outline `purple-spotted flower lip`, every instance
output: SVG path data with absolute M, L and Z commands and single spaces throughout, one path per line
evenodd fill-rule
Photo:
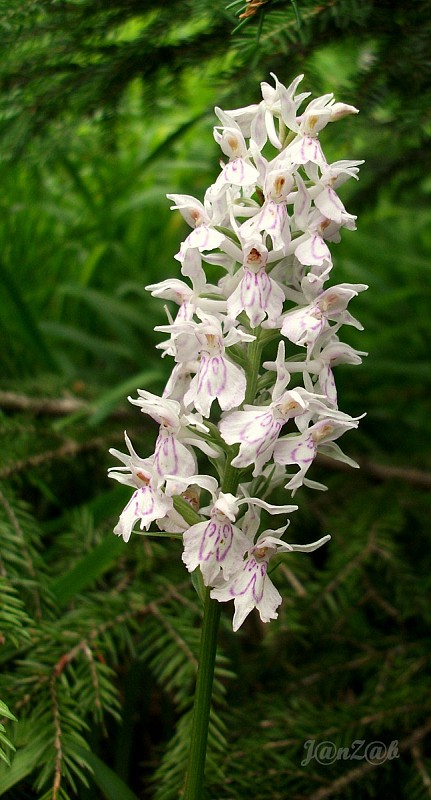
M 140 530 L 148 529 L 152 522 L 165 516 L 173 507 L 172 499 L 167 496 L 162 492 L 155 489 L 150 485 L 146 484 L 137 489 L 134 493 L 121 514 L 118 522 L 114 529 L 114 533 L 122 537 L 127 542 L 131 535 L 133 529 L 136 522 L 140 522 Z
M 204 520 L 188 528 L 184 533 L 184 548 L 182 559 L 190 573 L 199 566 L 201 571 L 205 585 L 212 585 L 221 578 L 227 580 L 237 568 L 237 564 L 242 558 L 249 545 L 249 541 L 245 534 L 225 516 L 221 512 L 213 508 L 209 520 Z
M 242 277 L 236 288 L 227 300 L 227 308 L 228 318 L 234 321 L 243 310 L 245 312 L 253 329 L 267 319 L 267 326 L 275 328 L 281 315 L 284 301 L 284 292 L 280 285 L 267 274 L 264 264 L 257 269 L 253 267 L 242 267 Z
M 311 302 L 306 305 L 300 306 L 289 311 L 282 317 L 281 333 L 294 343 L 300 346 L 307 346 L 309 359 L 316 343 L 325 331 L 332 330 L 329 321 L 335 321 L 338 325 L 347 324 L 362 330 L 362 326 L 347 310 L 347 306 L 350 300 L 360 292 L 369 288 L 364 284 L 349 284 L 345 283 L 333 286 L 317 294 Z
M 254 216 L 251 217 L 241 224 L 240 229 L 241 239 L 246 240 L 261 235 L 270 238 L 273 250 L 280 251 L 281 256 L 285 254 L 290 243 L 290 232 L 289 219 L 287 209 L 285 203 L 279 203 L 272 199 L 268 198 Z
M 277 609 L 282 599 L 267 573 L 268 562 L 276 553 L 305 552 L 312 552 L 328 542 L 331 537 L 327 535 L 316 541 L 305 545 L 288 544 L 278 537 L 284 532 L 284 528 L 276 530 L 266 530 L 259 537 L 255 544 L 250 547 L 241 562 L 238 562 L 238 568 L 224 584 L 218 584 L 211 590 L 211 597 L 221 602 L 234 600 L 235 610 L 232 630 L 237 631 L 248 615 L 254 608 L 258 610 L 262 621 L 266 622 L 277 617 Z
M 222 437 L 230 445 L 239 444 L 239 452 L 232 461 L 232 465 L 238 468 L 254 465 L 253 475 L 256 477 L 261 472 L 263 465 L 271 459 L 283 425 L 290 419 L 297 421 L 303 418 L 307 420 L 314 414 L 327 413 L 328 408 L 323 401 L 324 396 L 300 387 L 288 390 L 285 388 L 290 376 L 284 369 L 284 346 L 280 343 L 277 356 L 277 363 L 268 365 L 277 368 L 277 380 L 273 390 L 272 401 L 265 405 L 246 405 L 241 411 L 234 411 L 224 416 L 219 426 Z

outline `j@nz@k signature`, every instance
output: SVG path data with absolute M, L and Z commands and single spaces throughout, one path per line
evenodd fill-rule
M 399 757 L 398 740 L 394 740 L 388 745 L 380 741 L 375 741 L 367 742 L 364 740 L 355 740 L 350 746 L 338 747 L 334 742 L 328 741 L 317 742 L 314 738 L 304 742 L 304 748 L 306 752 L 305 758 L 301 761 L 301 765 L 305 766 L 313 760 L 323 765 L 328 765 L 332 764 L 336 761 L 351 760 L 364 760 L 371 764 L 377 765 Z

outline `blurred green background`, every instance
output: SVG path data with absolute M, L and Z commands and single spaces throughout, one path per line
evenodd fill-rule
M 199 605 L 182 567 L 176 543 L 136 539 L 125 548 L 110 533 L 128 495 L 121 486 L 107 485 L 108 447 L 120 448 L 125 426 L 142 457 L 151 454 L 155 432 L 126 402 L 138 387 L 160 392 L 171 365 L 160 358 L 154 326 L 165 321 L 163 303 L 147 295 L 145 285 L 179 273 L 174 256 L 187 230 L 179 214 L 170 212 L 166 192 L 191 194 L 200 199 L 218 173 L 219 150 L 212 137 L 213 105 L 230 108 L 260 101 L 259 82 L 274 72 L 285 85 L 304 72 L 303 88 L 317 94 L 333 91 L 337 99 L 358 106 L 361 114 L 324 130 L 321 139 L 328 160 L 365 158 L 359 183 L 351 181 L 340 193 L 349 211 L 358 215 L 357 232 L 343 231 L 342 243 L 333 247 L 334 281 L 369 284 L 351 308 L 366 330 L 343 330 L 343 339 L 370 354 L 360 368 L 337 367 L 341 409 L 355 415 L 368 412 L 357 433 L 346 438 L 346 450 L 362 464 L 361 474 L 316 466 L 315 476 L 331 486 L 325 496 L 301 490 L 293 540 L 332 532 L 331 553 L 306 565 L 293 561 L 277 570 L 284 603 L 279 622 L 262 629 L 254 619 L 234 638 L 225 614 L 210 754 L 208 798 L 310 798 L 375 796 L 429 798 L 431 763 L 424 744 L 431 714 L 429 675 L 429 535 L 430 441 L 431 163 L 431 3 L 269 1 L 263 4 L 186 2 L 33 2 L 1 3 L 0 194 L 0 302 L 1 570 L 0 655 L 4 669 L 0 695 L 20 722 L 4 724 L 18 749 L 12 768 L 1 768 L 0 794 L 8 798 L 109 798 L 176 798 L 181 787 L 198 635 Z M 349 746 L 356 738 L 404 741 L 401 759 L 353 774 L 354 762 L 300 768 L 304 741 L 317 736 Z

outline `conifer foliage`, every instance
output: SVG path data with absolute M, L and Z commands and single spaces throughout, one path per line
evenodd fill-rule
M 320 94 L 334 89 L 361 110 L 334 142 L 344 156 L 365 158 L 361 183 L 347 194 L 349 208 L 361 215 L 361 229 L 340 246 L 340 282 L 371 284 L 360 304 L 365 333 L 353 332 L 350 345 L 371 354 L 352 378 L 349 365 L 340 366 L 339 396 L 350 415 L 369 412 L 347 444 L 362 470 L 330 469 L 321 455 L 312 477 L 328 484 L 328 493 L 300 489 L 291 540 L 310 542 L 331 534 L 331 545 L 307 557 L 273 558 L 270 577 L 283 597 L 278 619 L 266 626 L 253 613 L 233 636 L 231 612 L 222 614 L 210 724 L 204 800 L 267 800 L 384 797 L 426 800 L 431 782 L 430 628 L 429 463 L 429 265 L 430 67 L 431 9 L 427 0 L 410 4 L 353 0 L 240 2 L 176 0 L 170 3 L 31 0 L 1 3 L 0 125 L 2 164 L 0 288 L 0 328 L 4 344 L 0 354 L 0 797 L 10 800 L 177 800 L 182 788 L 190 738 L 191 706 L 198 659 L 201 602 L 181 561 L 181 541 L 160 532 L 160 538 L 134 535 L 127 545 L 111 533 L 130 492 L 105 480 L 109 446 L 121 447 L 124 427 L 140 452 L 148 452 L 156 431 L 150 421 L 140 423 L 122 398 L 142 387 L 160 394 L 167 378 L 150 329 L 165 320 L 142 287 L 171 275 L 173 254 L 186 228 L 170 221 L 165 192 L 177 190 L 200 196 L 213 179 L 214 151 L 202 143 L 208 136 L 208 112 L 215 101 L 228 108 L 255 102 L 256 84 L 274 72 L 286 82 L 306 71 L 307 89 Z M 365 746 L 383 742 L 387 759 L 365 757 Z M 356 741 L 364 744 L 355 759 L 350 749 Z M 280 489 L 275 502 L 286 503 L 286 494 Z

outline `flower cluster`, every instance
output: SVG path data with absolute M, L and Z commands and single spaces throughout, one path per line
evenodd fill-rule
M 358 426 L 358 420 L 339 410 L 333 368 L 340 363 L 359 364 L 363 353 L 340 341 L 338 334 L 343 325 L 362 327 L 347 309 L 350 300 L 367 287 L 361 284 L 326 285 L 331 276 L 332 258 L 328 243 L 339 242 L 341 228 L 355 229 L 355 217 L 346 210 L 336 191 L 349 177 L 357 178 L 360 161 L 327 162 L 318 137 L 326 125 L 358 111 L 327 94 L 304 104 L 309 95 L 298 91 L 301 75 L 287 89 L 274 75 L 275 86 L 263 82 L 261 103 L 228 111 L 215 108 L 219 122 L 213 133 L 224 155 L 219 176 L 206 192 L 203 203 L 189 195 L 168 195 L 191 229 L 176 256 L 182 276 L 147 286 L 152 295 L 173 302 L 179 309 L 159 330 L 168 336 L 158 347 L 175 362 L 162 398 L 139 389 L 137 399 L 128 398 L 160 426 L 153 455 L 140 459 L 126 434 L 127 454 L 110 450 L 124 465 L 110 470 L 110 476 L 135 490 L 114 531 L 128 541 L 135 524 L 148 531 L 153 522 L 162 530 L 183 535 L 183 560 L 189 572 L 199 568 L 204 581 L 217 601 L 235 600 L 234 631 L 255 607 L 264 623 L 276 617 L 281 598 L 267 574 L 268 563 L 275 554 L 314 550 L 328 540 L 329 536 L 307 545 L 288 544 L 281 538 L 287 526 L 263 531 L 262 512 L 284 516 L 298 508 L 294 505 L 275 506 L 266 500 L 276 486 L 283 486 L 294 494 L 299 487 L 326 488 L 307 476 L 318 452 L 356 466 L 335 443 L 343 433 Z M 174 503 L 181 494 L 200 515 L 190 527 Z M 200 451 L 213 466 L 216 477 L 199 473 L 197 455 Z M 209 504 L 201 508 L 201 492 Z M 220 276 L 210 283 L 208 274 Z

